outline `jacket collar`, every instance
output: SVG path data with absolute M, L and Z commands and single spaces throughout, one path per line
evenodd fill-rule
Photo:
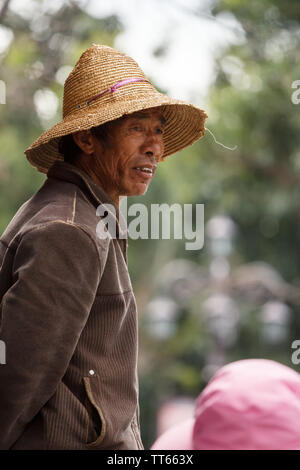
M 127 238 L 128 231 L 127 229 L 125 220 L 115 203 L 103 189 L 97 185 L 87 173 L 73 165 L 67 162 L 61 161 L 56 161 L 47 172 L 47 178 L 55 178 L 61 180 L 70 182 L 78 186 L 88 198 L 96 209 L 100 204 L 105 207 L 105 203 L 114 206 L 114 213 L 107 209 L 115 220 L 116 226 L 116 235 Z

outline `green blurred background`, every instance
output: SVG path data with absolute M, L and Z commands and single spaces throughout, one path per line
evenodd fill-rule
M 154 16 L 149 18 L 151 34 L 142 34 L 136 29 L 136 42 L 145 45 L 149 68 L 146 72 L 160 91 L 173 92 L 163 83 L 179 83 L 179 89 L 188 90 L 191 101 L 205 109 L 209 115 L 206 125 L 223 144 L 238 147 L 233 151 L 217 145 L 209 133 L 197 143 L 162 163 L 150 188 L 144 198 L 130 198 L 129 203 L 205 204 L 205 241 L 202 250 L 187 251 L 183 240 L 129 240 L 129 267 L 139 311 L 139 371 L 142 438 L 147 449 L 152 444 L 156 436 L 174 422 L 189 416 L 192 412 L 194 400 L 215 371 L 224 364 L 239 359 L 258 357 L 274 359 L 298 370 L 300 366 L 292 361 L 292 342 L 300 337 L 300 277 L 299 272 L 300 250 L 299 186 L 300 172 L 300 104 L 292 103 L 292 83 L 300 77 L 300 4 L 298 0 L 254 0 L 247 2 L 240 0 L 147 1 L 138 3 L 134 0 L 97 2 L 104 7 L 113 4 L 115 10 L 103 8 L 101 15 L 94 13 L 89 1 L 0 0 L 0 75 L 2 94 L 0 110 L 0 227 L 1 234 L 17 210 L 41 185 L 46 177 L 31 167 L 24 155 L 24 150 L 45 130 L 61 119 L 63 82 L 82 52 L 93 43 L 105 44 L 135 55 L 123 39 L 153 11 Z M 172 45 L 181 16 L 194 27 L 183 36 L 188 45 L 186 56 L 179 51 L 177 58 Z M 193 60 L 200 69 L 212 66 L 212 72 L 204 93 L 200 74 L 191 72 L 188 66 Z M 159 83 L 159 64 L 171 61 L 170 77 L 164 70 L 166 81 Z M 212 52 L 207 45 L 217 26 L 220 34 Z M 187 71 L 175 76 L 176 64 L 181 68 L 182 60 L 186 60 Z M 131 23 L 124 13 L 124 3 L 132 9 Z M 199 39 L 202 28 L 206 31 L 206 42 Z M 165 22 L 156 22 L 158 13 Z

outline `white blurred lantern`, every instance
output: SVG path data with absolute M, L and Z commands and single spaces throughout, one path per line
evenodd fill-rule
M 236 340 L 239 321 L 240 316 L 238 308 L 232 298 L 224 294 L 215 294 L 206 300 L 203 305 L 203 309 L 206 326 L 208 331 L 213 338 L 224 347 L 232 346 Z
M 262 326 L 261 331 L 262 336 L 265 341 L 270 344 L 278 344 L 282 342 L 287 338 L 288 334 L 288 330 L 291 312 L 289 308 L 285 303 L 278 301 L 267 301 L 263 306 L 261 312 L 261 322 Z
M 167 297 L 158 297 L 149 302 L 146 308 L 147 325 L 147 329 L 151 335 L 155 338 L 159 340 L 164 340 L 168 339 L 173 336 L 176 332 L 177 328 L 177 321 L 179 314 L 180 310 L 176 303 L 171 299 Z

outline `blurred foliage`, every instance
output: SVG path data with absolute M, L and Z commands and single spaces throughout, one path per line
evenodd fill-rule
M 300 5 L 297 0 L 275 2 L 264 0 L 249 2 L 226 0 L 217 3 L 211 14 L 232 13 L 242 25 L 246 34 L 245 42 L 226 51 L 217 61 L 218 73 L 209 95 L 206 126 L 212 129 L 218 140 L 229 146 L 237 145 L 237 150 L 230 151 L 216 145 L 208 133 L 202 140 L 163 163 L 148 196 L 149 203 L 155 198 L 172 203 L 205 203 L 205 222 L 215 215 L 224 214 L 234 222 L 237 230 L 230 259 L 232 276 L 228 276 L 225 283 L 217 283 L 210 279 L 209 268 L 212 258 L 207 235 L 204 247 L 200 252 L 185 251 L 183 243 L 160 241 L 153 249 L 155 259 L 159 256 L 164 264 L 167 258 L 181 258 L 193 260 L 203 267 L 207 267 L 206 285 L 191 295 L 185 310 L 185 319 L 175 335 L 167 340 L 148 345 L 145 341 L 146 330 L 142 329 L 141 344 L 150 349 L 153 357 L 143 362 L 141 384 L 146 388 L 155 383 L 149 406 L 154 414 L 167 399 L 180 395 L 196 397 L 211 375 L 205 366 L 216 361 L 215 365 L 250 357 L 263 357 L 279 361 L 297 369 L 291 362 L 291 342 L 300 336 L 299 314 L 300 310 L 298 290 L 300 283 L 299 271 L 300 253 L 299 147 L 300 141 L 299 127 L 300 123 L 299 107 L 291 102 L 292 82 L 300 77 L 300 30 L 299 26 Z M 239 306 L 240 319 L 237 338 L 233 345 L 223 348 L 212 338 L 204 321 L 203 302 L 216 293 L 228 294 Z M 264 289 L 263 282 L 276 273 L 296 292 L 290 297 L 275 290 L 254 297 L 249 282 L 238 293 L 233 284 L 234 274 L 241 265 L 250 266 L 258 259 L 271 269 L 259 276 L 259 266 L 255 272 L 257 288 Z M 262 310 L 265 302 L 278 300 L 289 307 L 291 312 L 285 337 L 273 342 L 264 334 L 265 328 L 271 330 L 275 325 L 263 325 Z M 149 285 L 153 285 L 160 263 L 151 263 L 152 249 L 146 261 Z M 144 431 L 145 442 L 152 442 L 153 427 Z M 143 408 L 145 421 L 151 416 L 148 409 Z M 144 255 L 148 247 L 139 243 Z M 140 284 L 147 276 L 140 273 Z M 157 287 L 149 297 L 157 295 Z M 184 336 L 187 341 L 182 351 Z M 186 366 L 187 374 L 181 373 Z M 132 272 L 136 265 L 132 264 Z
M 51 8 L 51 3 L 35 0 L 34 15 L 27 16 L 21 10 L 19 14 L 8 8 L 2 20 L 0 15 L 0 24 L 13 32 L 13 39 L 9 47 L 0 55 L 1 73 L 1 78 L 6 84 L 6 106 L 1 105 L 0 124 L 1 128 L 0 139 L 0 170 L 1 193 L 0 202 L 0 228 L 2 232 L 16 211 L 24 201 L 30 197 L 46 178 L 30 166 L 24 155 L 24 151 L 45 129 L 50 127 L 61 119 L 63 87 L 56 76 L 62 67 L 68 65 L 73 67 L 83 51 L 93 43 L 102 43 L 112 46 L 116 35 L 120 31 L 121 25 L 116 17 L 110 17 L 103 20 L 97 20 L 88 15 L 77 6 L 75 2 L 66 2 L 57 10 Z M 34 101 L 35 93 L 39 90 L 49 90 L 55 94 L 59 100 L 57 111 L 50 119 L 39 119 Z
M 146 447 L 152 444 L 156 431 L 156 412 L 163 402 L 179 395 L 195 398 L 210 377 L 209 367 L 219 366 L 225 362 L 251 357 L 271 358 L 296 368 L 291 362 L 291 342 L 300 337 L 299 295 L 300 229 L 299 217 L 300 123 L 299 107 L 291 102 L 292 82 L 300 77 L 300 5 L 298 0 L 254 0 L 250 3 L 239 0 L 221 0 L 215 3 L 211 12 L 217 20 L 222 13 L 233 14 L 244 28 L 246 40 L 217 57 L 217 79 L 211 87 L 206 110 L 209 116 L 206 124 L 222 142 L 229 146 L 237 145 L 237 150 L 229 151 L 215 144 L 209 133 L 197 143 L 162 163 L 152 184 L 142 201 L 150 207 L 151 203 L 205 204 L 205 222 L 215 216 L 224 215 L 235 223 L 236 232 L 230 253 L 225 257 L 230 266 L 229 274 L 218 281 L 211 274 L 213 255 L 207 233 L 203 250 L 186 251 L 182 240 L 130 240 L 128 253 L 129 267 L 140 313 L 140 396 L 142 437 Z M 30 166 L 23 152 L 44 130 L 60 120 L 63 91 L 61 75 L 66 65 L 73 67 L 82 52 L 94 42 L 113 46 L 115 37 L 123 28 L 120 19 L 114 16 L 99 20 L 90 16 L 73 1 L 67 1 L 59 8 L 46 8 L 46 2 L 35 0 L 36 6 L 34 18 L 11 11 L 8 1 L 0 3 L 0 24 L 14 33 L 11 43 L 0 55 L 0 77 L 7 85 L 6 106 L 0 105 L 0 230 L 3 231 L 17 210 L 40 186 L 46 178 Z M 208 330 L 204 305 L 207 299 L 222 293 L 234 301 L 239 313 L 236 340 L 226 346 Z M 264 335 L 261 313 L 264 303 L 275 300 L 284 303 L 291 311 L 287 334 L 280 342 L 268 341 Z M 151 310 L 151 301 L 158 298 L 173 300 L 178 313 L 168 326 L 173 328 L 165 338 L 153 334 L 154 315 Z M 49 118 L 38 115 L 34 95 L 40 90 L 50 90 L 58 98 L 57 112 Z M 166 275 L 163 267 L 176 258 L 192 263 L 190 278 L 175 267 Z M 152 53 L 164 55 L 167 44 Z M 199 0 L 199 9 L 193 12 L 201 17 L 203 5 Z M 131 203 L 142 202 L 137 198 L 132 198 Z

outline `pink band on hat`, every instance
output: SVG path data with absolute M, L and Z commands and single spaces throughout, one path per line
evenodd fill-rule
M 88 105 L 93 101 L 97 99 L 103 95 L 109 92 L 114 92 L 120 87 L 130 83 L 143 81 L 146 82 L 150 83 L 147 79 L 139 78 L 127 78 L 129 79 L 125 79 L 118 82 L 106 90 L 96 95 L 90 99 L 86 102 L 86 105 Z M 78 107 L 82 108 L 81 107 L 80 104 Z

